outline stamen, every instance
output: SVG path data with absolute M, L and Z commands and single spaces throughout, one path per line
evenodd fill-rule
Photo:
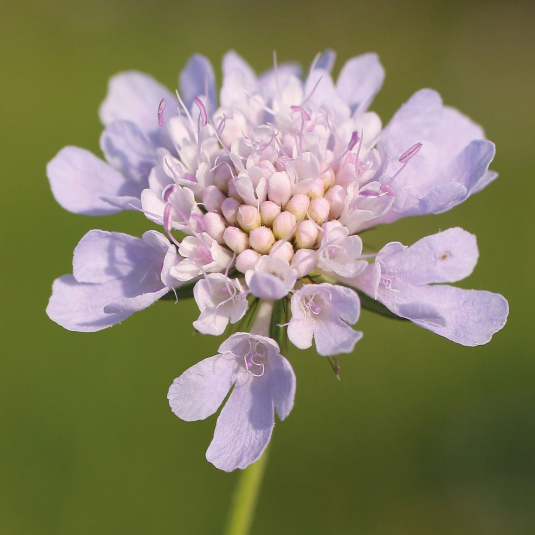
M 166 100 L 162 99 L 159 104 L 158 111 L 158 122 L 160 128 L 164 125 L 164 111 L 166 104 Z
M 208 117 L 206 109 L 204 105 L 201 100 L 197 97 L 194 98 L 194 103 L 196 104 L 199 109 L 202 122 L 203 126 L 206 126 L 208 122 Z
M 417 154 L 420 150 L 422 146 L 421 142 L 415 144 L 400 156 L 399 161 L 400 163 L 405 164 Z

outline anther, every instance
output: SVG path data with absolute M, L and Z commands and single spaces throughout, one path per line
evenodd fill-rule
M 162 99 L 159 104 L 158 111 L 158 123 L 159 127 L 163 127 L 164 123 L 164 111 L 166 104 L 166 100 Z

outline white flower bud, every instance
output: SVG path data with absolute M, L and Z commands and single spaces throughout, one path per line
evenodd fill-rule
M 271 229 L 261 226 L 251 231 L 249 237 L 249 244 L 251 248 L 262 254 L 268 254 L 271 248 L 275 242 L 275 238 Z
M 288 201 L 290 199 L 292 187 L 289 175 L 285 172 L 276 172 L 271 175 L 268 181 L 268 199 L 280 206 L 284 206 Z
M 303 220 L 306 216 L 308 208 L 309 208 L 310 200 L 308 196 L 303 194 L 299 194 L 292 197 L 286 206 L 286 211 L 292 213 L 295 217 L 297 221 Z
M 245 232 L 249 232 L 254 229 L 259 227 L 261 223 L 260 215 L 258 209 L 254 206 L 243 204 L 238 208 L 237 219 L 239 225 Z
M 324 186 L 324 190 L 326 191 L 334 185 L 336 179 L 334 171 L 330 168 L 324 172 L 321 176 L 320 178 L 322 179 Z
M 330 208 L 330 204 L 328 200 L 324 197 L 320 197 L 311 201 L 308 213 L 311 218 L 319 225 L 321 225 L 326 221 L 329 216 Z
M 275 219 L 281 212 L 281 207 L 275 203 L 271 201 L 264 201 L 260 206 L 260 212 L 262 224 L 271 227 Z
M 273 223 L 273 230 L 274 236 L 278 239 L 285 239 L 293 233 L 296 222 L 296 217 L 291 213 L 286 211 L 279 214 Z
M 242 273 L 246 274 L 245 273 L 250 270 L 254 270 L 256 262 L 260 257 L 259 253 L 251 249 L 246 249 L 237 256 L 236 261 L 236 269 Z
M 315 244 L 318 236 L 318 229 L 316 225 L 311 220 L 305 220 L 301 221 L 297 227 L 296 234 L 296 244 L 299 249 L 303 248 L 308 249 L 312 248 Z
M 207 234 L 215 240 L 221 245 L 224 243 L 223 236 L 225 230 L 227 226 L 225 220 L 217 213 L 213 212 L 209 212 L 204 215 L 203 220 L 204 228 Z
M 329 201 L 330 205 L 330 209 L 329 216 L 330 219 L 337 219 L 341 214 L 345 206 L 345 199 L 347 194 L 346 189 L 339 185 L 335 185 L 326 193 L 325 198 Z
M 203 193 L 202 198 L 203 203 L 205 207 L 208 211 L 214 212 L 218 212 L 221 210 L 221 206 L 226 197 L 215 185 L 211 185 L 206 187 Z
M 237 216 L 238 210 L 241 205 L 237 200 L 231 197 L 227 197 L 223 202 L 221 206 L 221 211 L 223 215 L 227 221 L 230 225 L 236 225 L 237 221 Z
M 223 238 L 225 243 L 231 250 L 237 254 L 239 254 L 245 250 L 249 247 L 249 240 L 247 234 L 240 229 L 236 227 L 227 227 L 224 232 Z
M 278 240 L 273 246 L 270 252 L 270 257 L 277 257 L 281 258 L 285 260 L 289 263 L 294 255 L 294 250 L 290 242 L 286 241 Z

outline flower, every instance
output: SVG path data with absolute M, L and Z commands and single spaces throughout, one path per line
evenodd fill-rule
M 103 215 L 134 209 L 162 228 L 162 234 L 151 230 L 140 238 L 94 230 L 86 235 L 75 250 L 72 274 L 56 279 L 47 311 L 52 319 L 69 330 L 94 331 L 109 327 L 174 291 L 177 300 L 193 295 L 201 312 L 193 326 L 203 334 L 220 335 L 243 318 L 257 314 L 251 333 L 235 332 L 219 347 L 219 353 L 190 368 L 173 383 L 168 396 L 174 413 L 186 420 L 202 419 L 214 413 L 232 388 L 206 457 L 223 471 L 243 468 L 260 457 L 272 434 L 274 408 L 283 420 L 293 405 L 295 377 L 277 342 L 285 333 L 297 348 L 309 348 L 314 340 L 318 354 L 328 357 L 351 352 L 363 333 L 353 330 L 361 309 L 360 291 L 394 314 L 463 345 L 483 345 L 506 323 L 508 302 L 498 294 L 447 286 L 471 274 L 478 257 L 475 237 L 457 227 L 425 238 L 408 248 L 394 241 L 375 253 L 363 254 L 362 231 L 409 216 L 445 212 L 482 189 L 498 176 L 488 169 L 494 155 L 494 144 L 484 138 L 482 128 L 453 108 L 444 106 L 437 92 L 427 89 L 416 92 L 383 129 L 379 116 L 367 109 L 383 83 L 384 71 L 375 53 L 349 59 L 335 83 L 330 74 L 336 56 L 331 50 L 317 56 L 303 82 L 296 64 L 281 64 L 260 76 L 232 50 L 223 57 L 223 85 L 217 102 L 213 68 L 205 57 L 194 55 L 180 76 L 180 90 L 175 96 L 149 76 L 131 71 L 113 77 L 99 115 L 105 127 L 100 143 L 106 162 L 81 148 L 66 147 L 47 166 L 52 191 L 60 204 L 76 214 Z

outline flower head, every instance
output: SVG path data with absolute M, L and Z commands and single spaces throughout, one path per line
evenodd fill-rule
M 99 113 L 105 128 L 100 141 L 106 163 L 82 148 L 66 147 L 47 166 L 52 191 L 60 204 L 76 214 L 103 215 L 135 209 L 162 229 L 148 232 L 141 238 L 95 230 L 86 235 L 75 250 L 72 274 L 56 279 L 47 312 L 52 319 L 69 330 L 94 331 L 111 326 L 169 294 L 194 296 L 201 314 L 192 325 L 203 334 L 219 335 L 247 315 L 256 315 L 252 333 L 234 333 L 220 346 L 218 354 L 192 367 L 177 379 L 168 394 L 173 411 L 184 420 L 202 419 L 215 412 L 231 388 L 231 394 L 220 415 L 207 458 L 225 471 L 245 467 L 260 456 L 272 433 L 274 407 L 283 420 L 293 405 L 295 378 L 276 341 L 286 327 L 289 340 L 299 348 L 309 348 L 314 340 L 318 354 L 329 357 L 352 351 L 362 334 L 351 327 L 359 318 L 361 303 L 357 290 L 380 302 L 392 313 L 464 345 L 484 344 L 505 324 L 508 310 L 504 297 L 489 292 L 464 290 L 447 285 L 470 275 L 478 256 L 474 236 L 455 228 L 424 238 L 409 248 L 394 241 L 375 253 L 363 254 L 362 231 L 409 216 L 445 212 L 497 178 L 488 167 L 494 156 L 494 144 L 484 138 L 482 128 L 453 108 L 444 106 L 438 93 L 426 89 L 415 93 L 384 128 L 378 115 L 367 110 L 383 82 L 384 71 L 375 54 L 365 54 L 347 61 L 335 83 L 330 73 L 336 56 L 331 50 L 317 56 L 303 81 L 295 64 L 280 65 L 260 76 L 232 50 L 223 58 L 223 85 L 217 101 L 213 67 L 204 56 L 192 56 L 181 75 L 177 97 L 147 75 L 129 71 L 113 77 Z M 271 317 L 273 309 L 292 314 Z

